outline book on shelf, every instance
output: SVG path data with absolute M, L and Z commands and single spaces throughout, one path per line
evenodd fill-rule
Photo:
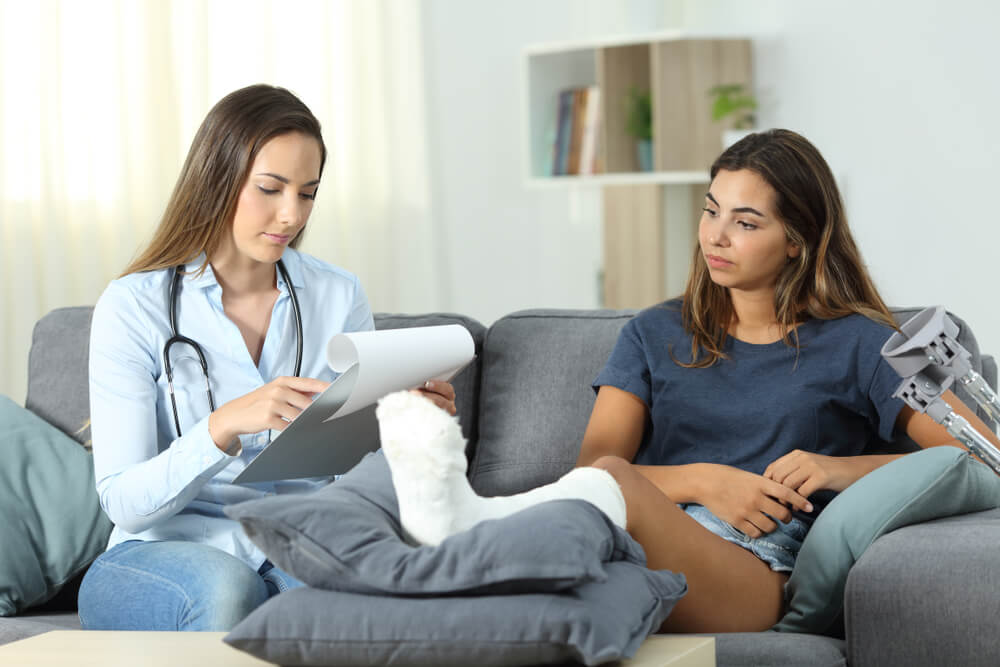
M 559 93 L 557 111 L 557 125 L 556 138 L 553 151 L 552 175 L 561 175 L 566 173 L 571 126 L 571 119 L 573 96 L 572 90 L 564 90 Z
M 552 175 L 585 175 L 599 172 L 598 148 L 600 120 L 600 90 L 597 85 L 562 90 L 558 95 L 556 129 L 552 155 Z
M 570 138 L 566 174 L 579 174 L 580 150 L 584 126 L 584 112 L 586 104 L 586 89 L 573 89 L 573 99 Z
M 585 109 L 583 115 L 583 122 L 582 139 L 578 169 L 576 173 L 586 175 L 597 173 L 596 162 L 599 136 L 600 88 L 595 85 L 586 89 L 586 96 Z

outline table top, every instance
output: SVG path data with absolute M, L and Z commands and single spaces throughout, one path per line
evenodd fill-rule
M 211 665 L 215 667 L 257 667 L 272 665 L 221 642 L 225 632 L 143 632 L 69 630 L 65 631 L 52 631 L 0 646 L 0 665 L 71 665 L 79 667 L 134 667 L 139 664 L 145 667 L 162 667 L 182 665 Z
M 68 630 L 49 632 L 0 646 L 0 665 L 16 665 L 102 667 L 174 667 L 178 665 L 210 665 L 214 667 L 257 667 L 271 664 L 232 647 L 222 641 L 226 632 L 125 632 Z M 656 635 L 647 639 L 633 658 L 615 664 L 621 667 L 715 667 L 714 638 L 700 636 Z

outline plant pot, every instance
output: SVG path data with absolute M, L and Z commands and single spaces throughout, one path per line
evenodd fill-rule
M 722 134 L 722 149 L 725 150 L 750 134 L 751 134 L 757 131 L 754 129 L 725 129 Z
M 653 170 L 653 149 L 652 140 L 636 140 L 636 146 L 639 170 L 647 172 Z

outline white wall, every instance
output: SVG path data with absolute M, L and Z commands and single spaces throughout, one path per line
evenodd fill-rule
M 424 0 L 423 20 L 434 215 L 443 251 L 441 269 L 449 273 L 449 294 L 442 296 L 443 308 L 468 314 L 487 324 L 514 310 L 535 307 L 592 308 L 598 305 L 598 274 L 601 263 L 600 189 L 529 190 L 524 186 L 524 132 L 521 114 L 524 79 L 521 69 L 521 48 L 534 43 L 588 38 L 608 34 L 644 33 L 677 23 L 683 5 L 645 0 L 513 0 L 502 2 L 451 0 Z
M 444 306 L 489 322 L 514 309 L 539 306 L 592 307 L 597 304 L 596 274 L 600 264 L 600 195 L 594 191 L 528 190 L 522 183 L 521 48 L 528 44 L 685 27 L 749 34 L 755 38 L 756 78 L 762 102 L 760 125 L 790 127 L 808 136 L 824 153 L 841 182 L 856 238 L 885 299 L 892 305 L 943 304 L 966 319 L 976 332 L 983 349 L 1000 354 L 1000 313 L 995 306 L 1000 289 L 1000 225 L 990 197 L 1000 173 L 998 137 L 993 119 L 1000 100 L 994 69 L 1000 60 L 1000 6 L 984 0 L 881 2 L 851 0 L 829 3 L 795 0 L 683 0 L 656 2 L 517 0 L 502 3 L 425 0 L 423 11 L 435 212 L 450 275 L 450 294 L 441 296 Z
M 1000 354 L 1000 214 L 992 203 L 1000 173 L 1000 135 L 995 130 L 1000 99 L 996 68 L 1000 60 L 1000 5 L 984 0 L 961 0 L 946 3 L 927 0 L 876 2 L 853 0 L 827 3 L 780 0 L 764 3 L 774 32 L 763 29 L 755 48 L 757 85 L 765 102 L 760 125 L 790 127 L 808 136 L 826 156 L 843 188 L 853 231 L 874 277 L 888 303 L 895 305 L 944 305 L 965 319 L 976 333 L 982 350 Z M 690 26 L 737 25 L 754 20 L 744 3 L 705 0 L 689 3 L 686 19 Z

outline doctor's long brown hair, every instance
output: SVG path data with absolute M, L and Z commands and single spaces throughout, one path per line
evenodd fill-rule
M 818 150 L 802 136 L 789 130 L 776 129 L 749 135 L 723 152 L 711 167 L 710 175 L 713 180 L 719 171 L 751 170 L 761 176 L 776 192 L 776 209 L 789 240 L 802 248 L 799 256 L 789 260 L 777 280 L 774 297 L 775 314 L 786 344 L 798 346 L 793 327 L 809 318 L 832 319 L 856 313 L 895 328 L 891 314 L 871 280 L 848 226 L 842 200 L 830 168 Z M 726 356 L 723 349 L 734 314 L 728 289 L 713 283 L 699 246 L 695 251 L 682 305 L 682 317 L 685 329 L 692 336 L 691 363 L 682 365 L 690 367 L 707 367 Z
M 326 148 L 322 138 L 320 124 L 311 112 L 294 94 L 283 88 L 259 84 L 234 91 L 222 99 L 210 110 L 196 134 L 162 218 L 148 247 L 127 266 L 122 275 L 171 267 L 189 262 L 203 252 L 209 258 L 217 250 L 233 218 L 240 193 L 259 150 L 271 138 L 291 132 L 299 132 L 318 140 L 321 152 L 320 175 L 326 158 Z M 303 237 L 301 232 L 289 245 L 296 248 Z

